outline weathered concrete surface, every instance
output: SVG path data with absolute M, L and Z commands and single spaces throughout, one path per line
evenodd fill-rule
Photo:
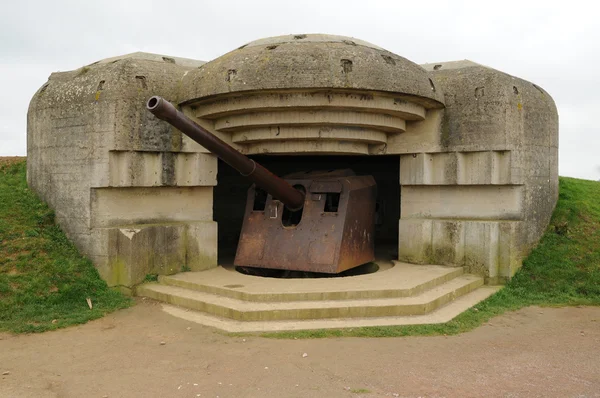
M 500 287 L 483 286 L 484 280 L 481 276 L 465 274 L 463 268 L 428 265 L 415 265 L 397 262 L 393 264 L 379 261 L 380 270 L 371 274 L 321 279 L 275 279 L 241 274 L 230 268 L 217 267 L 203 272 L 188 272 L 170 276 L 161 276 L 158 283 L 144 284 L 136 287 L 136 295 L 152 298 L 182 308 L 164 307 L 166 311 L 176 316 L 229 332 L 244 332 L 343 328 L 369 326 L 402 325 L 441 323 L 448 321 L 496 292 Z
M 544 231 L 556 202 L 558 190 L 558 115 L 552 98 L 539 86 L 469 61 L 419 65 L 369 43 L 347 37 L 309 34 L 281 36 L 254 41 L 208 63 L 152 54 L 138 53 L 101 61 L 71 72 L 55 73 L 31 100 L 28 119 L 28 178 L 30 186 L 55 209 L 59 223 L 84 253 L 91 257 L 108 283 L 130 287 L 140 281 L 146 273 L 171 273 L 185 267 L 201 270 L 217 264 L 217 227 L 212 214 L 213 188 L 216 184 L 217 160 L 205 149 L 144 110 L 144 101 L 152 94 L 179 103 L 184 113 L 244 154 L 397 156 L 400 167 L 400 219 L 393 213 L 399 237 L 398 258 L 407 262 L 464 266 L 493 284 L 511 277 Z M 380 187 L 381 195 L 387 198 L 399 188 Z
M 221 94 L 271 90 L 320 89 L 345 89 L 369 91 L 379 91 L 397 93 L 407 97 L 415 97 L 410 101 L 422 104 L 429 108 L 439 108 L 443 102 L 442 95 L 433 88 L 428 76 L 422 67 L 404 58 L 366 42 L 343 36 L 307 34 L 281 36 L 255 41 L 230 52 L 208 63 L 186 75 L 183 80 L 185 98 L 189 100 Z
M 352 318 L 347 315 L 337 318 L 293 320 L 276 320 L 242 321 L 218 317 L 168 304 L 163 304 L 162 309 L 169 314 L 185 320 L 232 333 L 248 333 L 331 329 L 336 329 L 364 327 L 375 327 L 440 324 L 448 322 L 492 295 L 502 288 L 501 286 L 482 286 L 459 297 L 440 307 L 423 314 Z M 431 308 L 431 302 L 419 304 Z
M 212 186 L 216 184 L 216 160 L 212 155 L 187 151 L 189 145 L 179 132 L 157 120 L 145 110 L 145 100 L 154 93 L 177 102 L 182 76 L 203 62 L 143 53 L 136 53 L 97 62 L 72 72 L 54 73 L 32 99 L 28 114 L 28 182 L 31 188 L 55 210 L 58 223 L 81 251 L 92 259 L 103 277 L 111 285 L 129 287 L 143 280 L 147 273 L 171 273 L 180 271 L 184 267 L 200 269 L 216 265 L 216 225 L 212 220 Z
M 202 272 L 187 272 L 158 278 L 161 284 L 183 288 L 205 293 L 217 294 L 224 297 L 253 302 L 278 302 L 332 300 L 353 300 L 369 298 L 387 298 L 415 296 L 464 274 L 463 267 L 423 266 L 404 263 L 396 263 L 378 262 L 379 272 L 351 277 L 296 279 L 264 278 L 248 275 L 233 271 L 230 267 L 218 267 Z
M 471 272 L 483 273 L 490 283 L 501 281 L 513 275 L 524 257 L 538 241 L 548 223 L 558 197 L 558 114 L 552 98 L 541 88 L 529 82 L 469 61 L 458 61 L 425 65 L 436 85 L 444 91 L 446 108 L 440 121 L 438 138 L 430 143 L 427 152 L 401 156 L 402 216 L 400 223 L 400 259 L 426 263 L 465 264 Z
M 277 154 L 385 154 L 388 140 L 407 131 L 409 123 L 426 119 L 428 111 L 443 108 L 443 95 L 422 67 L 406 59 L 371 44 L 349 37 L 313 34 L 280 36 L 251 42 L 192 71 L 183 78 L 184 96 L 184 110 L 198 121 L 210 121 L 214 130 L 229 138 L 237 149 L 246 154 L 272 153 Z

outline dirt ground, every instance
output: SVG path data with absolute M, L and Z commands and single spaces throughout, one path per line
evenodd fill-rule
M 0 156 L 0 167 L 1 167 L 5 165 L 10 165 L 16 163 L 25 159 L 25 157 L 11 156 L 13 157 L 4 157 Z
M 304 340 L 276 340 L 257 337 L 230 337 L 198 325 L 165 314 L 158 303 L 140 300 L 137 305 L 85 325 L 37 335 L 0 335 L 0 397 L 354 397 L 600 397 L 600 308 L 529 308 L 497 318 L 472 332 L 456 336 L 365 339 L 351 338 Z

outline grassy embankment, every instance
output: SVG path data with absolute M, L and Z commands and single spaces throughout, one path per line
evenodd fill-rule
M 109 289 L 89 260 L 82 257 L 55 223 L 53 212 L 27 188 L 25 176 L 25 159 L 0 163 L 0 330 L 14 333 L 29 332 L 39 332 L 87 322 L 117 309 L 127 307 L 131 301 L 116 291 Z M 91 300 L 93 309 L 89 308 L 86 298 Z
M 374 337 L 418 335 L 447 335 L 460 333 L 473 329 L 497 315 L 532 305 L 553 306 L 600 305 L 600 182 L 561 177 L 559 199 L 548 229 L 538 245 L 524 262 L 523 266 L 503 289 L 486 300 L 446 324 L 410 326 L 357 328 L 353 329 L 267 333 L 262 336 L 277 338 L 311 338 L 341 336 Z

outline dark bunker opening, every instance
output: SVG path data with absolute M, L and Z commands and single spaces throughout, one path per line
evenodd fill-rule
M 377 197 L 375 223 L 375 251 L 377 259 L 387 261 L 398 258 L 398 225 L 400 213 L 399 156 L 374 156 L 282 155 L 255 155 L 250 157 L 281 178 L 288 174 L 306 171 L 323 170 L 352 169 L 356 175 L 372 175 L 377 183 Z M 214 189 L 213 200 L 214 219 L 218 224 L 218 261 L 220 265 L 233 265 L 243 220 L 248 188 L 251 186 L 251 182 L 221 160 L 219 159 L 217 185 Z

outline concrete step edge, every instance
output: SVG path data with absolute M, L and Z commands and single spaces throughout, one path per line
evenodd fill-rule
M 449 272 L 434 278 L 408 289 L 374 289 L 374 288 L 358 290 L 333 290 L 321 292 L 277 292 L 251 293 L 238 290 L 183 280 L 178 278 L 177 274 L 168 276 L 166 275 L 159 276 L 159 283 L 197 291 L 240 300 L 255 302 L 267 302 L 337 300 L 352 300 L 386 298 L 393 298 L 408 297 L 417 295 L 441 285 L 464 274 L 464 270 L 461 266 L 455 268 L 451 268 Z
M 338 329 L 364 327 L 439 324 L 448 322 L 460 314 L 484 300 L 502 288 L 502 286 L 491 286 L 487 285 L 478 288 L 471 292 L 458 298 L 428 314 L 409 316 L 337 319 L 272 321 L 246 322 L 219 317 L 169 304 L 162 304 L 162 309 L 173 316 L 211 328 L 230 333 L 248 333 L 328 329 Z
M 255 303 L 238 300 L 166 285 L 154 284 L 149 284 L 138 287 L 138 295 L 145 296 L 164 302 L 207 313 L 222 317 L 243 321 L 298 319 L 311 319 L 388 316 L 415 315 L 428 313 L 454 299 L 470 292 L 483 284 L 483 279 L 473 275 L 465 275 L 417 296 L 405 298 L 334 301 L 308 301 L 268 303 Z

